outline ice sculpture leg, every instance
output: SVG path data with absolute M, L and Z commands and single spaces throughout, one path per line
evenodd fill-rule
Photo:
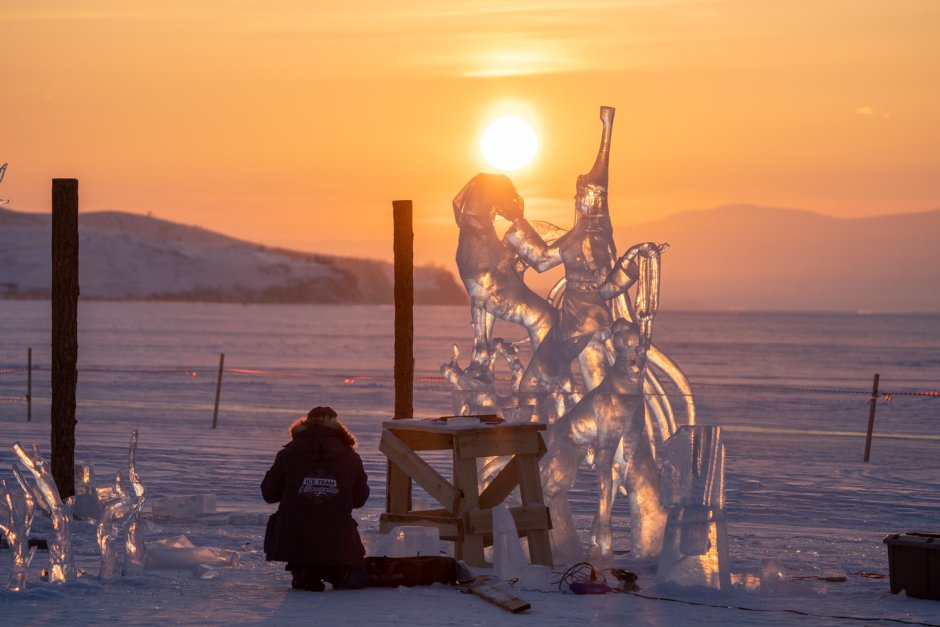
M 662 484 L 663 501 L 671 505 L 664 534 L 663 547 L 656 578 L 656 582 L 671 582 L 689 586 L 705 586 L 723 590 L 730 590 L 730 574 L 726 525 L 723 515 L 724 491 L 724 450 L 720 438 L 720 426 L 684 425 L 666 442 Z
M 49 541 L 50 564 L 49 581 L 56 583 L 71 583 L 78 577 L 74 566 L 71 539 L 71 508 L 62 502 L 58 490 L 39 453 L 38 446 L 34 446 L 32 455 L 28 454 L 17 441 L 13 446 L 14 451 L 22 462 L 33 475 L 37 484 L 32 493 L 35 501 L 51 518 L 55 537 Z
M 635 409 L 628 429 L 623 440 L 623 449 L 632 449 L 625 453 L 626 463 L 625 481 L 627 485 L 631 516 L 631 548 L 633 556 L 642 558 L 659 556 L 662 552 L 664 528 L 668 514 L 661 504 L 660 493 L 660 474 L 645 427 L 645 410 L 641 402 Z
M 550 534 L 553 556 L 556 562 L 577 562 L 584 558 L 584 550 L 571 515 L 567 492 L 575 485 L 580 464 L 584 458 L 589 444 L 595 438 L 596 428 L 589 399 L 584 399 L 555 423 L 552 429 L 553 434 L 541 468 L 543 487 L 543 494 L 550 512 L 552 523 Z
M 31 491 L 17 467 L 13 465 L 13 472 L 23 492 L 23 500 L 21 501 L 13 496 L 7 488 L 6 481 L 2 479 L 3 497 L 7 512 L 6 520 L 0 520 L 0 531 L 6 537 L 11 555 L 11 571 L 6 584 L 6 589 L 12 592 L 25 592 L 28 569 L 37 547 L 29 547 L 28 538 L 33 516 L 35 504 Z

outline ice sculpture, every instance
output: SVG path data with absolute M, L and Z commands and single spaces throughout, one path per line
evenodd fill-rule
M 6 481 L 2 479 L 3 501 L 6 506 L 6 520 L 0 520 L 0 531 L 6 538 L 11 554 L 11 571 L 5 588 L 13 592 L 25 592 L 28 569 L 36 550 L 36 546 L 30 547 L 28 539 L 35 507 L 35 503 L 30 489 L 18 468 L 13 464 L 12 471 L 23 493 L 22 500 L 15 498 L 8 489 Z
M 455 388 L 455 414 L 495 412 L 510 420 L 536 420 L 549 424 L 549 454 L 543 461 L 543 477 L 551 503 L 556 551 L 578 557 L 580 544 L 567 509 L 567 493 L 585 456 L 592 456 L 597 470 L 600 496 L 592 534 L 595 554 L 608 555 L 612 552 L 610 510 L 618 488 L 630 492 L 634 550 L 640 555 L 655 555 L 659 549 L 664 516 L 659 504 L 655 452 L 676 430 L 677 420 L 669 395 L 675 392 L 682 400 L 688 425 L 695 422 L 695 407 L 689 383 L 679 367 L 651 343 L 651 329 L 658 302 L 660 244 L 650 243 L 635 246 L 618 260 L 607 200 L 608 170 L 614 108 L 602 107 L 599 114 L 603 127 L 598 152 L 591 170 L 577 179 L 574 226 L 568 231 L 525 218 L 524 202 L 505 175 L 477 175 L 453 201 L 460 232 L 457 257 L 460 274 L 470 295 L 475 348 L 467 369 L 460 368 L 456 355 L 440 369 Z M 491 335 L 494 316 L 518 322 L 528 329 L 534 352 L 526 367 L 511 366 L 514 394 L 509 398 L 496 393 L 493 368 L 496 345 Z M 525 286 L 522 273 L 529 265 L 539 272 L 563 265 L 565 276 L 544 300 L 558 311 L 545 313 L 541 299 Z M 493 219 L 497 214 L 512 222 L 500 243 L 496 238 Z M 579 376 L 572 376 L 572 363 L 577 360 Z M 669 391 L 660 380 L 672 383 Z
M 724 449 L 719 426 L 683 425 L 665 444 L 661 489 L 663 503 L 671 506 L 665 528 L 663 546 L 656 577 L 657 583 L 670 582 L 688 586 L 705 586 L 728 591 L 731 587 L 726 525 L 723 514 L 724 496 Z
M 115 544 L 120 533 L 129 522 L 134 513 L 133 504 L 136 498 L 124 490 L 122 477 L 120 471 L 115 476 L 114 487 L 99 489 L 100 512 L 96 527 L 96 534 L 100 552 L 100 560 L 99 579 L 103 581 L 109 580 L 120 574 L 119 565 L 120 557 L 115 548 Z
M 14 442 L 13 449 L 21 461 L 35 478 L 36 485 L 23 487 L 29 490 L 36 504 L 51 517 L 55 537 L 49 540 L 50 566 L 48 574 L 48 581 L 56 583 L 71 583 L 78 577 L 73 561 L 73 554 L 71 542 L 71 507 L 61 501 L 57 487 L 40 454 L 38 446 L 34 445 L 32 454 L 27 453 L 18 442 Z
M 140 511 L 145 491 L 136 470 L 138 431 L 134 430 L 131 436 L 127 477 L 130 483 L 130 489 L 125 488 L 123 475 L 116 472 L 113 487 L 95 488 L 91 464 L 81 465 L 81 474 L 75 473 L 81 482 L 74 501 L 76 506 L 86 503 L 90 495 L 94 500 L 93 504 L 83 504 L 84 518 L 95 521 L 97 542 L 100 550 L 99 580 L 106 581 L 119 575 L 136 574 L 144 571 L 145 546 L 138 528 Z M 126 529 L 124 566 L 119 569 L 120 553 L 116 546 L 119 536 Z
M 548 417 L 550 406 L 537 403 L 548 395 L 557 395 L 571 377 L 571 361 L 578 360 L 585 390 L 594 389 L 603 379 L 609 352 L 596 333 L 611 326 L 613 319 L 610 305 L 598 289 L 615 263 L 615 252 L 607 202 L 607 169 L 614 109 L 603 106 L 600 116 L 604 125 L 600 149 L 590 173 L 578 177 L 575 201 L 575 223 L 572 229 L 553 243 L 547 243 L 524 217 L 521 203 L 510 208 L 511 227 L 504 236 L 504 242 L 535 270 L 541 272 L 562 264 L 565 271 L 565 289 L 557 320 L 536 350 L 524 373 L 520 392 L 523 402 L 537 405 L 539 417 Z
M 513 254 L 499 239 L 494 226 L 495 215 L 510 216 L 521 210 L 523 201 L 507 176 L 495 174 L 478 174 L 469 181 L 453 200 L 453 209 L 459 232 L 456 259 L 460 276 L 469 295 L 474 342 L 468 375 L 485 380 L 491 359 L 493 325 L 496 317 L 525 326 L 533 347 L 537 347 L 548 332 L 556 315 L 555 310 L 546 300 L 533 292 L 522 280 L 523 268 L 517 264 Z
M 2 182 L 8 163 L 4 163 L 0 168 L 0 182 Z M 0 205 L 6 204 L 10 201 L 0 198 Z
M 145 498 L 145 489 L 137 472 L 136 463 L 137 455 L 138 432 L 135 428 L 132 433 L 129 449 L 129 457 L 128 476 L 133 494 L 131 509 L 125 542 L 125 556 L 123 573 L 127 575 L 136 574 L 143 572 L 146 555 L 146 549 L 140 528 L 140 514 Z
M 658 303 L 659 254 L 666 246 L 648 243 L 632 247 L 617 263 L 599 287 L 600 294 L 608 298 L 622 293 L 640 278 L 634 310 L 635 323 L 619 317 L 608 329 L 598 331 L 598 342 L 603 345 L 612 339 L 616 358 L 601 383 L 585 395 L 577 404 L 554 423 L 550 447 L 542 467 L 544 491 L 553 515 L 553 543 L 559 558 L 573 561 L 581 558 L 580 542 L 574 528 L 567 502 L 567 493 L 576 480 L 578 467 L 591 448 L 597 476 L 599 493 L 598 507 L 592 531 L 593 556 L 601 557 L 613 554 L 611 513 L 619 483 L 625 483 L 629 490 L 633 554 L 642 557 L 659 555 L 665 514 L 659 503 L 659 476 L 649 438 L 646 434 L 645 406 L 643 390 L 648 350 L 651 344 L 652 322 Z M 646 262 L 638 267 L 634 260 L 640 253 Z
M 459 350 L 454 344 L 452 359 L 440 367 L 442 375 L 453 385 L 454 409 L 455 415 L 474 415 L 496 413 L 509 420 L 519 420 L 515 395 L 518 393 L 524 366 L 520 360 L 515 346 L 501 338 L 492 338 L 488 343 L 486 362 L 476 368 L 470 367 L 464 369 L 459 364 Z M 498 356 L 506 361 L 510 374 L 509 394 L 500 394 L 496 388 L 495 364 Z M 531 411 L 521 421 L 528 421 L 531 417 Z

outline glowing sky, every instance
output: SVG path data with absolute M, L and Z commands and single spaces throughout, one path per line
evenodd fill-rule
M 845 217 L 927 210 L 940 206 L 940 3 L 935 0 L 791 0 L 451 1 L 171 0 L 148 4 L 112 0 L 0 1 L 0 162 L 10 163 L 0 194 L 16 210 L 49 211 L 51 177 L 79 177 L 82 211 L 116 209 L 153 215 L 272 245 L 349 255 L 391 258 L 391 200 L 409 197 L 415 201 L 416 262 L 450 261 L 456 236 L 449 201 L 474 173 L 488 169 L 477 150 L 481 131 L 497 114 L 511 113 L 529 118 L 539 136 L 540 151 L 533 164 L 513 174 L 530 216 L 569 225 L 575 177 L 592 165 L 600 130 L 598 106 L 616 106 L 609 197 L 615 223 L 625 224 L 685 210 L 738 202 L 802 208 Z

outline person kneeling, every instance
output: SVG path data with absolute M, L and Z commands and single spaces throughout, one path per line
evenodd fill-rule
M 333 408 L 317 406 L 290 426 L 291 440 L 277 453 L 274 463 L 261 482 L 262 496 L 267 503 L 279 503 L 278 510 L 269 518 L 264 541 L 264 548 L 267 561 L 286 561 L 286 570 L 293 572 L 292 588 L 322 592 L 324 579 L 335 588 L 362 588 L 369 581 L 363 562 L 365 551 L 351 510 L 364 506 L 369 495 L 369 488 L 361 457 L 355 452 L 356 438 L 343 426 Z

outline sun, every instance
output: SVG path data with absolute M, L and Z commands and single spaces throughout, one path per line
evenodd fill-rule
M 493 121 L 485 130 L 480 140 L 480 150 L 486 162 L 493 167 L 502 171 L 514 171 L 522 168 L 530 164 L 536 155 L 538 148 L 538 140 L 534 131 L 528 122 L 518 116 L 504 116 Z

